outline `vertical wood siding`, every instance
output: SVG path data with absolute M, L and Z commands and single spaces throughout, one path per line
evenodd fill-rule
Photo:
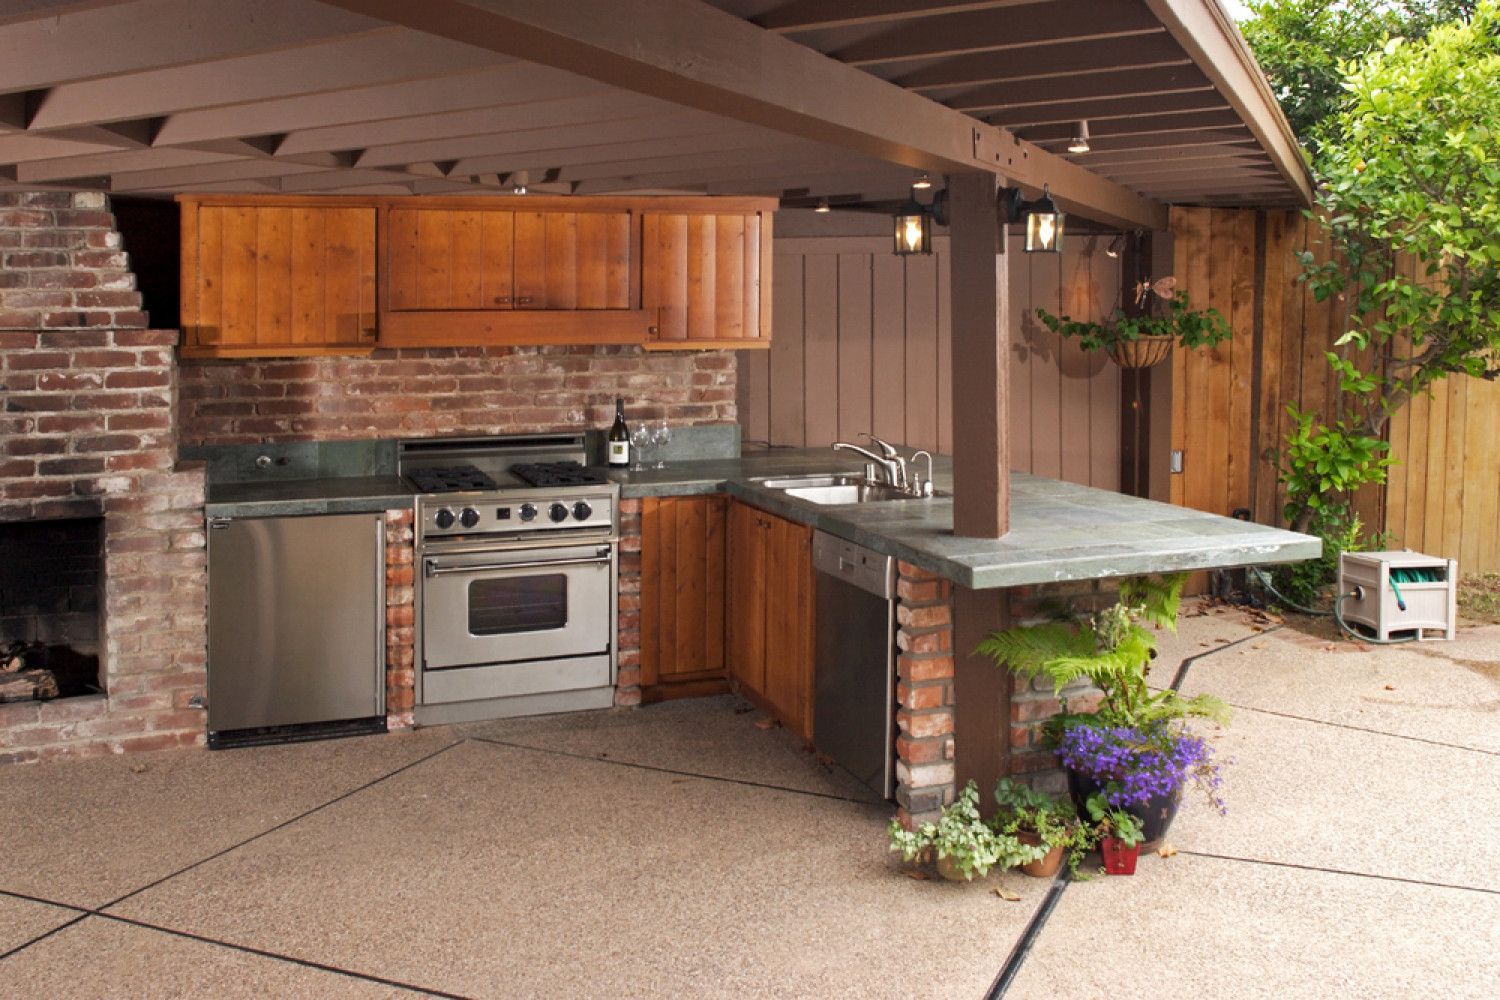
M 798 447 L 822 447 L 865 431 L 914 447 L 952 454 L 950 288 L 946 238 L 938 237 L 931 257 L 894 257 L 885 238 L 778 238 L 774 258 L 774 336 L 770 352 L 744 352 L 740 358 L 738 407 L 745 438 Z M 1015 317 L 1011 359 L 1012 466 L 1016 469 L 1109 489 L 1119 488 L 1120 382 L 1118 369 L 1102 355 L 1087 353 L 1047 330 L 1035 316 L 1036 307 L 1097 319 L 1114 307 L 1119 283 L 1118 262 L 1104 255 L 1105 239 L 1069 237 L 1063 255 L 1024 255 L 1013 242 L 1011 299 Z
M 1172 502 L 1224 514 L 1244 506 L 1258 522 L 1279 524 L 1285 500 L 1270 453 L 1280 448 L 1292 426 L 1288 402 L 1336 420 L 1339 392 L 1325 356 L 1341 333 L 1335 303 L 1316 301 L 1296 279 L 1302 270 L 1293 253 L 1308 249 L 1319 262 L 1329 259 L 1322 229 L 1297 213 L 1237 210 L 1173 208 L 1175 272 L 1195 305 L 1213 305 L 1230 320 L 1235 338 L 1212 351 L 1177 352 L 1173 375 L 1173 448 L 1184 451 L 1184 472 L 1172 481 Z M 1367 529 L 1390 533 L 1392 545 L 1459 559 L 1463 572 L 1500 571 L 1500 385 L 1458 375 L 1439 383 L 1432 396 L 1415 399 L 1393 417 L 1387 432 L 1395 462 L 1385 486 L 1360 491 L 1354 505 Z

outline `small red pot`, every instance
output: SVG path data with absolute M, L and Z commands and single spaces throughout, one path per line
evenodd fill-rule
M 1134 875 L 1141 844 L 1126 847 L 1117 837 L 1106 837 L 1101 842 L 1101 849 L 1106 873 L 1112 875 Z

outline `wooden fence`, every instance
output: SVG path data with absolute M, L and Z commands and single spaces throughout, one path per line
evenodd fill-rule
M 738 408 L 745 438 L 801 447 L 821 447 L 866 431 L 909 446 L 952 454 L 948 239 L 936 238 L 934 255 L 902 258 L 891 254 L 888 237 L 779 238 L 775 241 L 773 342 L 770 351 L 741 353 Z M 1034 315 L 1037 306 L 1079 317 L 1098 317 L 1114 307 L 1119 281 L 1118 262 L 1104 255 L 1105 239 L 1069 237 L 1063 255 L 1025 255 L 1014 245 L 1011 300 L 1016 322 L 1011 357 L 1012 466 L 1019 470 L 1115 490 L 1120 482 L 1120 381 L 1118 369 L 1101 355 L 1091 355 L 1047 330 Z
M 1262 523 L 1279 524 L 1284 503 L 1271 453 L 1280 448 L 1292 426 L 1286 403 L 1326 415 L 1335 404 L 1339 388 L 1325 357 L 1341 332 L 1335 302 L 1317 302 L 1296 279 L 1302 270 L 1293 253 L 1309 249 L 1321 261 L 1328 252 L 1321 229 L 1297 213 L 1223 209 L 1173 208 L 1174 270 L 1195 306 L 1214 306 L 1230 321 L 1235 337 L 1211 351 L 1177 352 L 1173 367 L 1172 447 L 1183 452 L 1183 473 L 1172 478 L 1172 502 L 1227 515 L 1244 508 Z M 1432 399 L 1419 398 L 1400 410 L 1387 429 L 1396 463 L 1385 487 L 1362 490 L 1355 507 L 1369 530 L 1388 532 L 1394 545 L 1459 559 L 1464 572 L 1500 571 L 1500 386 L 1461 376 L 1440 382 Z

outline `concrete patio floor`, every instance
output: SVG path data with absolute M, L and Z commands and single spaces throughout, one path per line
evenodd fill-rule
M 1227 819 L 1190 799 L 1169 836 L 1177 855 L 1143 858 L 1138 876 L 1062 885 L 1009 873 L 965 886 L 909 879 L 883 845 L 888 810 L 727 697 L 623 711 L 435 728 L 380 737 L 226 752 L 184 751 L 0 769 L 0 997 L 772 996 L 981 998 L 1003 978 L 1005 997 L 1492 997 L 1500 994 L 1500 845 L 1490 831 L 1500 810 L 1500 626 L 1463 631 L 1458 642 L 1372 650 L 1265 625 L 1240 612 L 1198 606 L 1165 644 L 1154 676 L 1165 685 L 1185 658 L 1184 692 L 1214 691 L 1237 708 L 1220 746 L 1232 758 Z

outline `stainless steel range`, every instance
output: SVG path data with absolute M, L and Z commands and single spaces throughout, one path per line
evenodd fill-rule
M 583 435 L 531 435 L 490 438 L 442 439 L 402 442 L 399 454 L 399 471 L 416 488 L 416 587 L 417 635 L 416 722 L 431 724 L 608 707 L 614 701 L 618 487 L 584 465 L 586 453 Z

